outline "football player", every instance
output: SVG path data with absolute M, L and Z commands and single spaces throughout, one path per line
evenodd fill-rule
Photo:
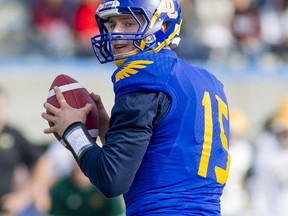
M 107 197 L 114 197 L 124 193 L 127 215 L 221 215 L 220 198 L 228 177 L 230 161 L 229 148 L 229 123 L 228 106 L 222 83 L 212 74 L 203 68 L 189 64 L 179 58 L 172 49 L 178 45 L 180 41 L 179 35 L 182 22 L 180 6 L 178 0 L 103 0 L 96 12 L 95 17 L 101 33 L 92 38 L 93 49 L 99 61 L 103 63 L 114 61 L 118 68 L 112 74 L 115 96 L 115 103 L 112 109 L 110 121 L 98 94 L 91 93 L 98 106 L 101 126 L 99 136 L 104 144 L 102 148 L 95 144 L 84 125 L 87 115 L 92 108 L 88 103 L 83 109 L 73 109 L 68 105 L 58 87 L 54 88 L 60 105 L 59 109 L 45 102 L 44 107 L 53 115 L 42 114 L 43 118 L 54 123 L 53 127 L 45 129 L 44 133 L 48 134 L 56 132 L 60 134 L 69 147 L 85 175 L 89 177 L 92 183 Z

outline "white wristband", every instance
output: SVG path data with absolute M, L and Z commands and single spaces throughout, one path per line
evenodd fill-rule
M 89 139 L 81 126 L 82 125 L 77 126 L 70 129 L 66 135 L 65 133 L 65 138 L 69 144 L 73 151 L 75 155 L 77 155 L 78 158 L 81 158 L 80 157 L 84 151 L 85 150 L 93 145 Z

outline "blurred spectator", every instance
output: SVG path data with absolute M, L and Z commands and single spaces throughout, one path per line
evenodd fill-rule
M 251 181 L 251 186 L 253 210 L 254 215 L 269 216 L 273 215 L 280 216 L 288 215 L 288 173 L 286 169 L 288 166 L 288 97 L 281 102 L 281 103 L 278 109 L 272 117 L 265 125 L 264 131 L 255 140 L 255 160 L 253 164 L 253 175 Z
M 211 0 L 199 0 L 195 2 L 195 11 L 198 18 L 199 31 L 198 34 L 199 41 L 206 47 L 210 50 L 209 57 L 208 55 L 209 60 L 223 60 L 228 58 L 229 51 L 232 46 L 233 42 L 233 38 L 230 29 L 231 21 L 233 17 L 234 7 L 232 0 L 217 0 L 219 1 Z
M 261 38 L 261 27 L 259 11 L 257 9 L 257 5 L 255 5 L 255 1 L 251 0 L 234 0 L 235 10 L 234 16 L 232 20 L 231 27 L 231 31 L 236 41 L 236 48 L 238 52 L 248 57 L 248 61 L 251 63 L 255 63 L 259 57 L 263 54 L 263 48 L 264 50 L 263 44 Z
M 249 195 L 247 185 L 247 180 L 252 163 L 252 159 L 253 153 L 252 144 L 248 141 L 247 136 L 249 127 L 249 123 L 247 115 L 243 111 L 236 108 L 230 108 L 230 146 L 229 150 L 232 159 L 231 162 L 229 178 L 226 184 L 223 194 L 221 202 L 222 202 L 222 216 L 244 216 L 248 214 L 248 209 L 252 206 L 249 206 Z
M 184 21 L 183 27 L 180 34 L 182 41 L 177 49 L 177 53 L 182 57 L 186 59 L 201 60 L 221 60 L 226 59 L 233 42 L 233 38 L 230 31 L 230 24 L 233 14 L 233 3 L 229 0 L 222 0 L 218 1 L 210 0 L 179 0 L 182 8 L 182 17 Z
M 183 27 L 180 34 L 182 41 L 177 49 L 179 56 L 188 60 L 227 61 L 241 60 L 245 63 L 261 63 L 271 59 L 275 62 L 285 62 L 288 58 L 288 11 L 287 0 L 190 0 L 178 0 L 183 8 L 182 12 L 184 21 Z M 100 0 L 80 0 L 76 1 L 64 0 L 0 0 L 0 19 L 6 21 L 0 23 L 0 56 L 30 56 L 63 57 L 88 56 L 93 55 L 90 41 L 90 37 L 98 33 L 98 28 L 93 16 Z
M 98 6 L 101 2 L 101 0 L 80 0 L 80 1 L 75 11 L 74 22 L 74 30 L 75 32 L 78 45 L 77 46 L 77 55 L 80 56 L 89 56 L 94 55 L 93 51 L 91 47 L 91 37 L 99 33 L 98 25 L 97 24 L 94 15 Z
M 32 7 L 32 23 L 36 30 L 36 37 L 38 34 L 38 42 L 40 46 L 43 50 L 41 50 L 45 55 L 57 57 L 58 56 L 73 56 L 75 53 L 75 44 L 72 30 L 71 29 L 71 17 L 73 14 L 73 6 L 64 0 L 34 0 L 34 3 Z
M 30 34 L 31 28 L 29 27 L 30 23 L 30 19 L 31 19 L 29 11 L 30 9 L 29 5 L 26 0 L 0 0 L 0 21 L 1 19 L 0 26 L 0 56 L 15 56 L 19 55 L 24 54 L 27 50 L 26 44 Z
M 259 2 L 260 19 L 262 28 L 261 29 L 261 35 L 263 42 L 267 44 L 269 46 L 276 46 L 280 45 L 281 41 L 281 28 L 280 23 L 279 8 L 280 0 L 273 0 L 275 1 L 267 0 L 263 0 L 260 4 Z
M 14 208 L 13 203 L 6 205 L 7 194 L 13 191 L 21 188 L 28 180 L 30 174 L 28 170 L 32 167 L 33 164 L 36 160 L 38 155 L 36 149 L 34 149 L 32 144 L 22 135 L 20 131 L 7 124 L 5 117 L 6 117 L 5 111 L 7 107 L 7 96 L 1 88 L 0 91 L 0 177 L 0 214 L 9 211 Z
M 179 0 L 182 10 L 182 16 L 183 20 L 190 20 L 187 22 L 183 22 L 180 35 L 181 39 L 179 46 L 175 48 L 176 51 L 178 55 L 185 59 L 192 59 L 196 60 L 201 59 L 207 59 L 207 51 L 202 44 L 198 43 L 196 36 L 198 30 L 197 29 L 198 25 L 197 24 L 198 20 L 195 11 L 195 0 Z M 186 45 L 189 44 L 189 46 Z
M 284 56 L 287 61 L 288 57 L 288 1 L 286 0 L 282 0 L 279 8 L 280 22 L 280 27 L 282 31 L 281 38 L 281 44 L 283 45 L 280 45 L 278 50 L 275 51 L 278 53 Z

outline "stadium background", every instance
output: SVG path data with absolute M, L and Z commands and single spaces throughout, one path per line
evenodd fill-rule
M 110 77 L 115 67 L 114 63 L 100 65 L 94 55 L 88 38 L 97 33 L 93 15 L 100 0 L 0 0 L 0 86 L 8 93 L 9 105 L 7 112 L 7 121 L 19 129 L 35 144 L 42 145 L 49 143 L 55 138 L 51 135 L 45 135 L 43 131 L 48 125 L 40 116 L 44 112 L 43 103 L 46 99 L 50 85 L 56 76 L 63 73 L 71 76 L 77 80 L 90 91 L 100 94 L 109 113 L 114 99 Z M 224 84 L 230 107 L 235 107 L 245 112 L 249 121 L 248 139 L 252 143 L 259 133 L 267 119 L 275 112 L 283 98 L 288 97 L 288 0 L 179 0 L 183 7 L 183 27 L 181 31 L 182 40 L 177 50 L 178 55 L 190 62 L 207 68 L 219 78 Z M 287 182 L 283 190 L 287 190 Z M 280 170 L 285 166 L 281 163 Z M 288 191 L 286 197 L 288 201 Z
M 10 102 L 10 108 L 8 112 L 8 119 L 20 128 L 33 140 L 39 141 L 52 139 L 41 132 L 48 125 L 39 117 L 43 110 L 42 106 L 53 78 L 58 74 L 65 73 L 74 77 L 91 91 L 101 94 L 109 111 L 113 103 L 113 94 L 110 82 L 110 76 L 114 68 L 113 64 L 100 65 L 94 56 L 90 43 L 90 37 L 98 32 L 93 16 L 100 0 L 0 0 L 0 84 L 8 91 Z M 189 61 L 208 68 L 223 81 L 231 107 L 241 108 L 248 115 L 250 122 L 249 136 L 252 140 L 262 126 L 263 122 L 272 114 L 284 97 L 288 96 L 288 0 L 181 0 L 184 23 L 181 32 L 182 41 L 176 51 L 180 56 Z
M 37 143 L 52 140 L 53 136 L 43 135 L 43 129 L 48 126 L 42 118 L 40 113 L 44 111 L 43 104 L 47 97 L 48 91 L 53 80 L 58 74 L 64 73 L 73 77 L 89 90 L 101 95 L 106 106 L 109 112 L 113 103 L 113 91 L 110 79 L 111 74 L 115 68 L 114 64 L 103 65 L 99 64 L 96 58 L 86 59 L 65 59 L 61 60 L 57 59 L 42 59 L 2 58 L 0 61 L 0 85 L 8 92 L 9 100 L 8 120 L 22 130 L 31 139 Z M 266 72 L 257 67 L 249 67 L 239 70 L 235 70 L 224 65 L 220 66 L 216 66 L 202 62 L 196 62 L 207 68 L 210 68 L 222 81 L 225 87 L 230 106 L 242 109 L 249 116 L 250 126 L 249 135 L 252 139 L 258 132 L 261 128 L 264 121 L 275 111 L 283 97 L 288 96 L 288 66 L 278 66 Z

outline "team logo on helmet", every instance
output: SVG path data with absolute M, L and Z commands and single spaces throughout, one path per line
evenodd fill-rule
M 99 5 L 98 10 L 101 10 L 107 8 L 116 7 L 120 5 L 120 2 L 117 0 L 113 1 L 111 1 L 103 3 Z

